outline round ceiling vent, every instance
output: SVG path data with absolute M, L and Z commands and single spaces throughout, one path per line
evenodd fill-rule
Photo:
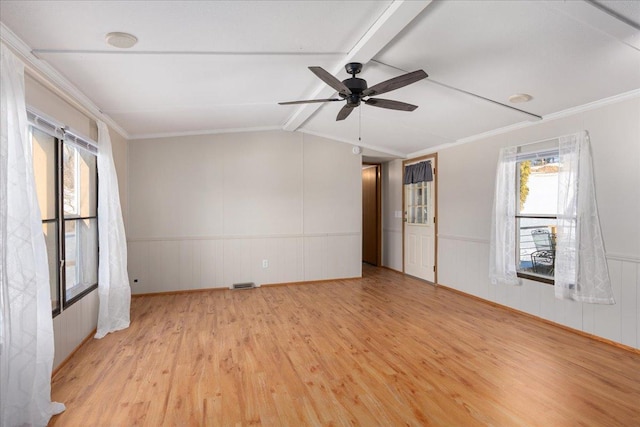
M 137 43 L 138 39 L 134 36 L 132 34 L 120 32 L 111 32 L 106 35 L 105 39 L 108 44 L 114 47 L 121 48 L 131 48 Z

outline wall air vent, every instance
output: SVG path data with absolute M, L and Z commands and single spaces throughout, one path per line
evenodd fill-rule
M 239 283 L 233 284 L 232 290 L 233 289 L 251 289 L 256 287 L 254 282 L 248 282 L 244 283 Z

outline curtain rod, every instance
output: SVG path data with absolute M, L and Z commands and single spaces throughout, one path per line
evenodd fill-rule
M 554 140 L 558 140 L 562 138 L 582 133 L 584 133 L 586 138 L 589 139 L 589 135 L 588 131 L 584 130 L 570 134 L 563 135 L 555 137 L 529 142 L 524 144 L 510 145 L 513 147 L 523 147 L 532 145 L 536 144 L 540 144 L 546 142 L 550 142 Z
M 27 116 L 30 123 L 36 127 L 47 133 L 56 133 L 53 136 L 57 137 L 94 153 L 96 153 L 99 149 L 97 141 L 73 129 L 57 120 L 52 118 L 47 115 L 40 112 L 33 107 L 27 106 Z

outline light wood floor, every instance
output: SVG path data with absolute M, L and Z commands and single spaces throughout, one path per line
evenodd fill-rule
M 133 298 L 131 327 L 98 340 L 89 340 L 55 376 L 52 387 L 53 400 L 66 403 L 67 411 L 53 418 L 50 425 L 59 426 L 280 426 L 333 425 L 389 426 L 412 425 L 462 426 L 486 425 L 503 426 L 640 426 L 640 359 L 639 355 L 452 292 L 386 270 L 366 267 L 364 279 L 232 291 L 222 290 L 176 295 Z

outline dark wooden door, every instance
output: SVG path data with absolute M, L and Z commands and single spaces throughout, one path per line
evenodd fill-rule
M 381 261 L 380 256 L 381 249 L 380 232 L 380 165 L 364 165 L 362 171 L 362 191 L 363 205 L 362 210 L 363 216 L 362 225 L 363 223 L 362 255 L 363 261 L 373 265 L 380 265 Z

